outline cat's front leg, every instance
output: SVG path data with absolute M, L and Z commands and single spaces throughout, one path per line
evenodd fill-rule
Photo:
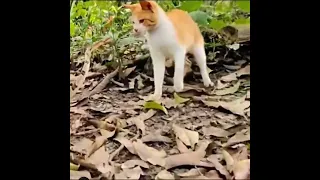
M 155 89 L 154 94 L 148 97 L 148 100 L 158 100 L 161 98 L 162 94 L 162 90 L 164 77 L 165 69 L 165 56 L 161 53 L 158 51 L 157 51 L 150 49 L 150 52 L 152 60 L 154 76 L 154 85 Z
M 181 92 L 183 90 L 184 86 L 184 68 L 185 60 L 186 50 L 181 49 L 177 51 L 176 51 L 174 55 L 175 66 L 174 75 L 174 90 L 177 92 Z

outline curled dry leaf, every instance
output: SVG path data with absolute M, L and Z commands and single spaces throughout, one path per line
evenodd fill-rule
M 239 80 L 236 84 L 228 88 L 217 90 L 216 89 L 213 93 L 220 96 L 229 94 L 233 94 L 233 93 L 237 92 L 240 86 L 240 82 Z
M 80 179 L 81 177 L 85 177 L 89 179 L 91 179 L 91 175 L 90 172 L 86 171 L 76 171 L 70 170 L 70 180 L 76 179 Z
M 228 140 L 223 146 L 224 147 L 226 147 L 231 146 L 235 144 L 244 142 L 249 141 L 250 141 L 250 133 L 246 133 L 246 134 L 242 132 L 237 132 L 236 134 L 229 139 Z
M 199 176 L 205 173 L 206 171 L 206 169 L 204 168 L 193 168 L 189 170 L 189 171 L 181 173 L 177 173 L 178 176 L 183 177 L 188 177 Z
M 233 168 L 234 163 L 234 159 L 233 158 L 226 150 L 222 150 L 222 153 L 224 157 L 224 159 L 226 163 L 226 167 L 229 172 L 231 172 Z
M 199 136 L 198 132 L 185 129 L 178 126 L 174 124 L 172 126 L 173 130 L 178 138 L 186 145 L 189 146 L 191 146 L 192 149 L 194 149 L 196 143 L 198 143 L 199 137 Z
M 121 136 L 120 134 L 115 138 L 113 139 L 119 142 L 127 148 L 130 153 L 135 154 L 136 154 L 136 153 L 135 149 L 131 140 L 129 140 L 123 136 Z
M 219 161 L 215 156 L 209 155 L 211 156 L 207 157 L 207 160 L 214 164 L 214 166 L 216 169 L 217 170 L 223 175 L 227 178 L 225 179 L 230 179 L 231 177 L 230 173 L 227 170 Z
M 155 180 L 164 180 L 175 179 L 174 176 L 175 175 L 173 175 L 169 172 L 167 170 L 163 170 L 161 171 L 156 175 Z
M 150 147 L 146 145 L 139 139 L 137 141 L 133 142 L 133 144 L 134 148 L 138 155 L 142 160 L 147 161 L 154 165 L 158 165 L 163 166 L 165 165 L 165 162 L 164 157 L 167 155 L 165 151 L 164 150 L 160 150 L 160 151 L 154 148 Z
M 211 126 L 209 127 L 202 127 L 203 134 L 206 136 L 212 135 L 218 137 L 226 137 L 231 135 L 231 133 L 223 129 Z
M 248 178 L 250 174 L 250 159 L 245 159 L 247 160 L 243 160 L 238 162 L 234 165 L 233 172 L 236 180 L 248 179 Z
M 159 133 L 151 133 L 147 135 L 142 137 L 142 139 L 141 137 L 142 142 L 163 142 L 172 143 L 172 140 L 169 138 L 165 136 L 163 136 Z
M 96 137 L 95 142 L 88 148 L 88 152 L 86 156 L 87 158 L 103 145 L 108 139 L 109 138 L 113 136 L 114 136 L 115 132 L 115 130 L 111 132 L 107 131 L 103 129 L 100 129 L 100 133 L 101 131 L 102 136 Z
M 141 160 L 129 160 L 125 162 L 121 165 L 122 170 L 123 169 L 130 168 L 132 168 L 136 166 L 144 167 L 145 168 L 149 168 L 149 165 L 145 162 Z
M 140 115 L 133 117 L 129 118 L 127 121 L 128 124 L 135 124 L 139 130 L 140 129 L 142 131 L 142 135 L 145 135 L 145 126 L 144 121 L 150 118 L 157 113 L 155 112 L 157 111 L 155 111 L 151 109 L 152 110 L 150 110 L 146 113 L 141 113 Z
M 165 168 L 168 169 L 179 166 L 184 165 L 197 165 L 201 164 L 201 159 L 206 155 L 206 151 L 205 151 L 209 144 L 210 143 L 206 141 L 202 141 L 196 151 L 180 154 L 168 156 L 169 157 L 165 158 Z

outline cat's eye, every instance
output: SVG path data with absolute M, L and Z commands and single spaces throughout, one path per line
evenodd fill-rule
M 143 23 L 144 21 L 144 19 L 142 19 L 138 21 L 140 22 L 138 23 Z

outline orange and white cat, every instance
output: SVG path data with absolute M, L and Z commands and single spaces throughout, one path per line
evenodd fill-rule
M 154 75 L 154 81 L 155 91 L 153 95 L 149 96 L 148 100 L 159 100 L 162 96 L 162 89 L 165 71 L 165 58 L 173 58 L 175 63 L 174 78 L 174 90 L 177 92 L 181 92 L 184 87 L 184 66 L 186 53 L 194 54 L 193 55 L 200 69 L 200 71 L 203 81 L 205 87 L 214 86 L 207 71 L 206 60 L 206 56 L 204 46 L 204 40 L 199 28 L 188 13 L 184 11 L 176 9 L 166 13 L 155 1 L 140 1 L 138 4 L 126 5 L 123 7 L 130 9 L 132 14 L 131 19 L 133 23 L 134 33 L 137 35 L 145 35 L 146 37 L 152 60 Z

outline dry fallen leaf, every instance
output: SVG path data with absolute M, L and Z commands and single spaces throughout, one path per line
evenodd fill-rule
M 109 155 L 110 154 L 106 151 L 105 146 L 102 146 L 92 154 L 89 158 L 88 158 L 84 160 L 88 163 L 95 164 L 93 165 L 97 166 L 103 163 L 108 163 Z
M 250 159 L 245 159 L 247 160 L 243 160 L 238 162 L 234 165 L 233 172 L 236 180 L 248 179 L 250 174 Z
M 242 144 L 243 146 L 239 148 L 239 151 L 233 155 L 232 156 L 235 161 L 239 161 L 243 160 L 248 159 L 248 151 L 246 145 Z
M 211 156 L 207 157 L 207 160 L 214 164 L 214 166 L 220 173 L 226 177 L 226 179 L 230 179 L 231 177 L 230 173 L 227 170 L 219 161 L 215 156 L 209 155 Z
M 171 139 L 165 136 L 162 136 L 159 132 L 155 133 L 152 133 L 151 131 L 151 133 L 145 136 L 144 136 L 141 138 L 142 142 L 164 142 L 171 143 L 172 141 Z
M 234 159 L 233 158 L 226 150 L 222 150 L 222 153 L 224 157 L 224 159 L 226 163 L 226 167 L 229 172 L 231 172 L 233 168 L 234 163 Z
M 90 147 L 93 143 L 91 140 L 86 138 L 82 138 L 81 140 L 76 143 L 72 146 L 71 145 L 72 150 L 77 151 L 75 152 L 80 152 L 84 154 L 87 154 Z
M 222 89 L 228 86 L 230 84 L 228 83 L 223 83 L 225 84 L 221 83 L 221 80 L 217 80 L 217 85 L 216 89 Z
M 115 138 L 113 139 L 119 142 L 123 145 L 128 149 L 130 153 L 135 154 L 136 154 L 136 153 L 135 149 L 131 140 L 129 140 L 120 134 L 117 134 L 119 135 Z
M 137 154 L 142 160 L 147 161 L 154 165 L 157 165 L 164 166 L 165 162 L 164 157 L 167 155 L 165 151 L 164 150 L 160 150 L 160 151 L 154 148 L 150 147 L 146 145 L 139 139 L 137 139 L 134 143 L 133 141 L 133 146 Z
M 174 124 L 172 126 L 173 130 L 178 138 L 186 145 L 189 146 L 191 146 L 192 149 L 194 149 L 196 142 L 197 144 L 199 140 L 199 136 L 198 132 L 185 129 L 178 126 Z
M 151 109 L 152 110 L 150 110 L 146 113 L 141 113 L 140 115 L 127 119 L 127 124 L 130 125 L 135 124 L 139 130 L 140 129 L 142 131 L 142 135 L 145 135 L 145 126 L 144 121 L 150 118 L 157 113 L 155 112 L 157 111 L 155 111 Z
M 127 77 L 129 75 L 135 70 L 136 66 L 134 66 L 129 68 L 128 68 L 124 70 L 123 75 L 125 77 Z
M 197 165 L 201 164 L 201 159 L 206 155 L 206 151 L 205 151 L 209 144 L 209 142 L 207 141 L 201 141 L 196 151 L 180 154 L 168 156 L 169 157 L 165 158 L 165 168 L 168 169 L 179 166 L 184 165 Z
M 121 165 L 122 170 L 123 169 L 130 168 L 134 168 L 136 166 L 144 167 L 145 168 L 149 168 L 149 165 L 145 162 L 141 160 L 129 160 L 125 162 Z
M 181 154 L 182 153 L 192 152 L 192 150 L 187 148 L 183 143 L 182 141 L 177 138 L 176 139 L 177 147 Z
M 232 81 L 237 80 L 237 76 L 236 73 L 231 73 L 231 74 L 224 76 L 220 78 L 221 81 L 228 82 Z
M 130 169 L 131 168 L 123 169 L 123 171 L 127 178 L 132 179 L 139 179 L 140 177 L 140 175 L 144 175 L 144 174 L 141 168 L 139 167 L 141 166 L 137 166 L 137 167 Z
M 243 75 L 250 75 L 250 65 L 247 65 L 247 66 L 235 72 L 238 78 L 239 77 Z
M 200 175 L 205 173 L 207 170 L 204 168 L 193 168 L 189 170 L 189 171 L 181 173 L 177 173 L 178 176 L 183 177 L 187 177 L 200 176 Z
M 223 129 L 212 126 L 208 127 L 202 127 L 203 134 L 206 136 L 212 135 L 218 137 L 226 137 L 230 135 L 231 135 L 231 133 Z
M 233 113 L 239 115 L 244 116 L 245 110 L 246 109 L 249 107 L 250 107 L 250 101 L 246 101 L 245 99 L 246 95 L 230 102 L 220 101 L 208 101 L 202 100 L 203 103 L 208 106 L 211 107 L 217 108 L 221 106 L 222 107 L 227 110 L 228 110 Z
M 100 129 L 100 131 L 102 135 L 103 136 L 96 137 L 95 142 L 89 147 L 88 152 L 86 156 L 87 157 L 88 157 L 92 154 L 104 144 L 108 139 L 109 138 L 113 136 L 115 134 L 115 130 L 111 132 L 109 132 L 103 129 Z
M 236 134 L 229 139 L 228 140 L 223 146 L 224 147 L 226 147 L 231 146 L 235 144 L 244 142 L 249 141 L 250 141 L 250 133 L 245 134 L 242 132 L 237 132 Z
M 206 177 L 213 180 L 221 180 L 224 178 L 221 178 L 216 170 L 211 170 L 205 174 Z
M 70 170 L 70 180 L 74 180 L 79 179 L 82 177 L 87 177 L 85 178 L 91 179 L 91 175 L 90 172 L 86 171 L 87 170 L 81 171 L 76 171 Z
M 236 84 L 230 87 L 223 89 L 218 90 L 214 90 L 213 93 L 220 96 L 229 94 L 233 94 L 233 93 L 237 92 L 240 86 L 240 82 L 239 80 Z
M 169 172 L 167 170 L 163 170 L 161 171 L 156 175 L 155 180 L 164 180 L 175 179 L 173 175 Z

